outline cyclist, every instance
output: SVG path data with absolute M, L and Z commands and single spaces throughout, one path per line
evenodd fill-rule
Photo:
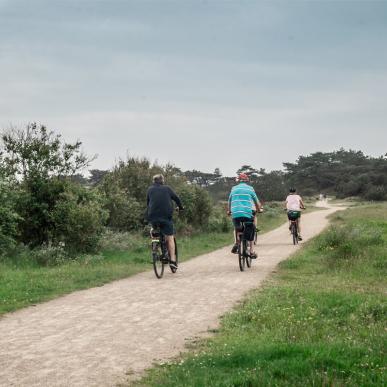
M 237 185 L 233 187 L 230 193 L 228 201 L 228 214 L 232 216 L 234 227 L 234 245 L 231 251 L 233 253 L 237 253 L 238 248 L 237 239 L 237 231 L 240 227 L 242 222 L 252 222 L 254 225 L 254 218 L 253 211 L 261 212 L 262 208 L 261 204 L 252 186 L 248 185 L 249 179 L 248 175 L 242 172 L 236 179 L 238 183 Z M 250 254 L 251 258 L 256 258 L 257 256 L 253 249 L 253 242 L 249 240 Z
M 180 199 L 176 194 L 169 186 L 164 184 L 164 177 L 162 174 L 158 174 L 153 177 L 153 185 L 148 188 L 147 195 L 147 220 L 151 223 L 152 227 L 159 225 L 161 231 L 165 236 L 166 241 L 171 263 L 171 265 L 177 267 L 176 263 L 174 235 L 174 227 L 172 219 L 173 211 L 173 205 L 172 201 L 174 201 L 180 210 L 184 210 Z
M 301 242 L 302 239 L 301 234 L 301 209 L 305 209 L 303 201 L 300 195 L 297 194 L 296 189 L 292 187 L 289 190 L 289 194 L 285 201 L 285 209 L 286 209 L 289 221 L 289 231 L 291 228 L 291 221 L 296 219 L 298 230 L 298 238 Z

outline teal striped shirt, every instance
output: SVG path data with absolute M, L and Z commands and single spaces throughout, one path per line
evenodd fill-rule
M 252 218 L 252 212 L 255 208 L 254 203 L 259 201 L 253 187 L 245 183 L 242 182 L 237 185 L 233 187 L 229 196 L 229 203 L 232 215 L 232 218 L 239 218 L 241 217 Z

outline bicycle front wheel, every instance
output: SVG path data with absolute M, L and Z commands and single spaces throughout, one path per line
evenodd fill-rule
M 164 264 L 162 258 L 161 250 L 159 244 L 157 243 L 152 243 L 152 259 L 154 271 L 157 278 L 162 278 L 164 271 Z
M 175 251 L 175 257 L 176 267 L 170 265 L 170 270 L 173 272 L 171 273 L 176 273 L 178 264 L 178 250 L 176 240 L 174 237 Z

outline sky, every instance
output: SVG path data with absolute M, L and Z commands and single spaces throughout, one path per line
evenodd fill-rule
M 318 151 L 332 151 L 341 148 L 361 150 L 374 157 L 387 153 L 387 1 L 246 1 L 178 0 L 174 1 L 64 0 L 0 0 L 0 129 L 5 130 L 11 126 L 24 127 L 30 122 L 38 122 L 59 133 L 68 141 L 82 140 L 85 153 L 98 156 L 90 168 L 109 169 L 120 159 L 130 156 L 145 157 L 160 164 L 171 163 L 185 170 L 194 169 L 211 172 L 218 167 L 224 175 L 232 176 L 241 165 L 248 164 L 256 168 L 281 169 L 283 162 L 294 162 L 299 156 Z

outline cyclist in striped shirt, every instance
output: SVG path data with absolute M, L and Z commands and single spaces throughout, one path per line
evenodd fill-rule
M 262 211 L 262 206 L 252 186 L 248 185 L 249 179 L 248 174 L 242 173 L 238 176 L 237 181 L 240 183 L 233 187 L 230 193 L 228 203 L 228 214 L 233 216 L 232 217 L 235 229 L 234 234 L 234 245 L 232 249 L 232 253 L 237 253 L 236 230 L 239 229 L 242 222 L 254 222 L 254 218 L 253 211 L 259 212 Z M 252 258 L 256 258 L 256 254 L 253 250 L 253 243 L 251 240 L 250 245 L 250 254 Z

